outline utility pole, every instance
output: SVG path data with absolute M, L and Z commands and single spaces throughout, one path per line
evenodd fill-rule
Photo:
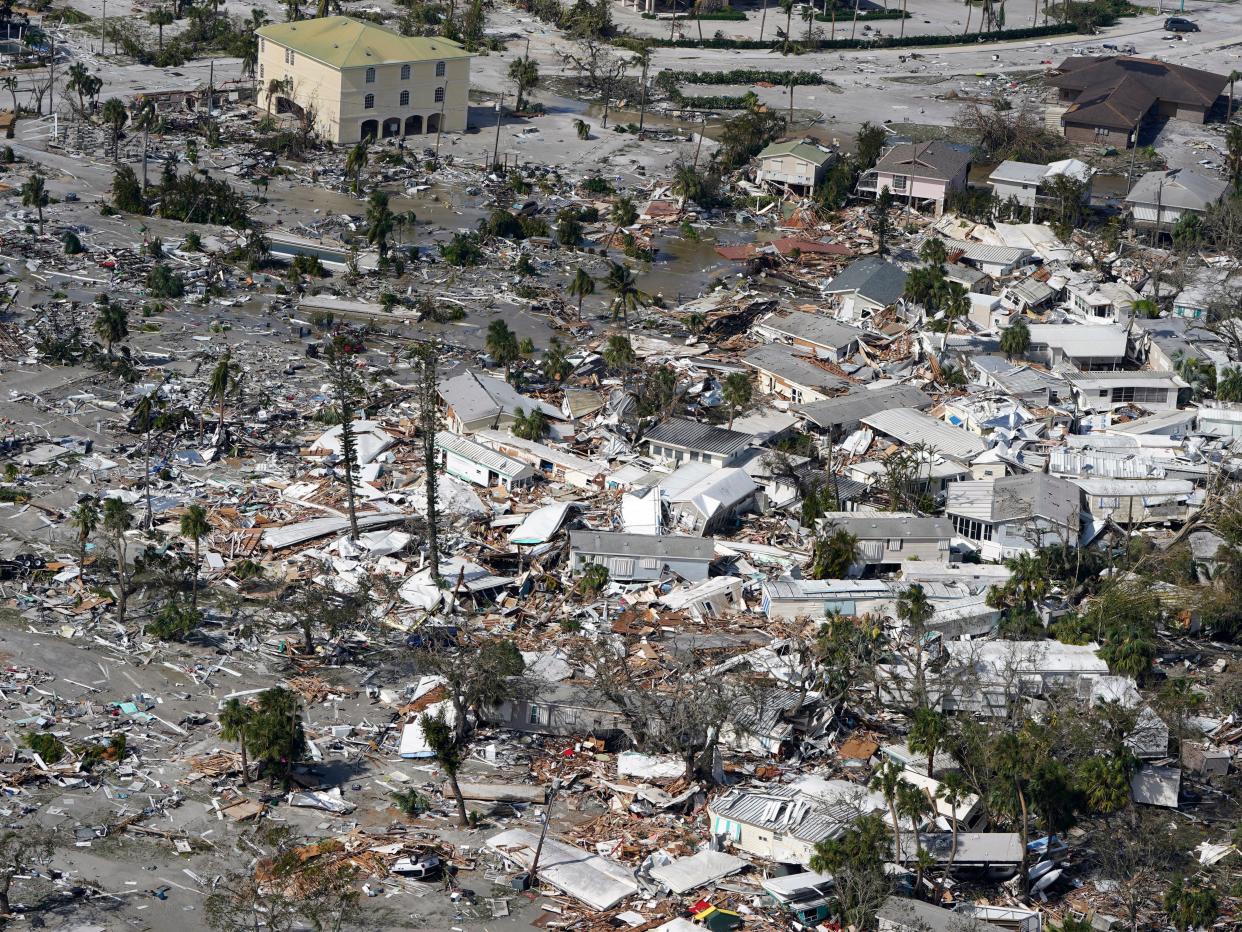
M 440 103 L 440 118 L 437 125 L 435 148 L 435 154 L 438 159 L 444 114 L 445 101 L 447 96 L 447 87 Z
M 647 81 L 648 68 L 649 64 L 649 53 L 644 52 L 643 65 L 641 75 L 640 98 L 640 117 L 638 137 L 642 140 L 644 137 L 645 109 L 646 105 Z
M 106 8 L 106 0 L 103 0 L 101 23 L 101 46 L 100 48 L 101 56 L 106 54 L 107 21 Z
M 496 130 L 493 159 L 493 167 L 497 162 L 501 128 L 501 121 L 503 109 L 503 103 L 504 93 L 502 92 L 496 106 L 497 117 L 496 120 Z
M 543 823 L 539 840 L 529 872 L 529 879 L 532 886 L 537 882 L 536 871 L 550 822 L 552 807 L 560 787 L 560 778 L 554 778 L 550 787 L 544 813 Z
M 699 159 L 702 141 L 706 131 L 707 119 L 706 113 L 704 113 L 702 119 L 703 121 L 698 141 L 697 139 L 693 163 L 693 168 L 697 171 L 697 163 Z

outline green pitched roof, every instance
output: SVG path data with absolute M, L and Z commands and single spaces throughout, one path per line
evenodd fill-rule
M 344 16 L 332 16 L 264 26 L 255 31 L 258 35 L 306 56 L 338 69 L 414 61 L 455 59 L 471 56 L 459 43 L 439 37 L 406 37 L 371 23 Z
M 770 143 L 759 155 L 760 159 L 779 156 L 793 155 L 817 165 L 826 164 L 832 156 L 832 153 L 800 140 Z

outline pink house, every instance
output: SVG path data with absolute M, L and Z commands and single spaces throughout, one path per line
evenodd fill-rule
M 937 215 L 943 211 L 946 197 L 951 191 L 965 190 L 971 161 L 970 152 L 949 143 L 937 140 L 923 143 L 901 143 L 890 148 L 862 178 L 858 185 L 859 191 L 877 194 L 885 188 L 889 189 L 899 203 L 904 201 L 912 206 L 932 205 Z

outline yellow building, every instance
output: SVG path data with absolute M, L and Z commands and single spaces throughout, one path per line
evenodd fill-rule
M 370 23 L 341 15 L 265 26 L 257 30 L 258 43 L 259 106 L 266 111 L 309 117 L 322 138 L 338 143 L 352 143 L 364 138 L 386 138 L 463 131 L 467 124 L 470 54 L 455 42 L 437 37 L 405 37 Z

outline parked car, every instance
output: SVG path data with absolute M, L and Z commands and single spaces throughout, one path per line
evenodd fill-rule
M 1164 25 L 1164 29 L 1171 32 L 1200 32 L 1200 27 L 1192 21 L 1182 17 L 1170 17 L 1165 20 Z

